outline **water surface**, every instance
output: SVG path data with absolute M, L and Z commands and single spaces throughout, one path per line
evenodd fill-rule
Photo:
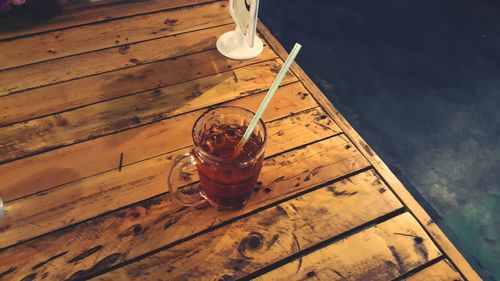
M 311 0 L 304 1 L 262 0 L 260 17 L 289 51 L 295 42 L 303 43 L 303 48 L 298 58 L 299 63 L 346 118 L 390 167 L 437 222 L 485 280 L 500 280 L 500 18 L 500 1 L 428 0 L 371 1 L 367 0 L 349 1 Z

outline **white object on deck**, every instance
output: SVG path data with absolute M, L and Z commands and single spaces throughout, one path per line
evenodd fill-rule
M 5 215 L 4 204 L 1 198 L 0 199 L 0 219 Z
M 263 48 L 263 44 L 261 39 L 257 37 L 255 38 L 253 47 L 248 46 L 244 39 L 242 35 L 238 30 L 234 30 L 225 33 L 218 38 L 216 45 L 219 52 L 223 55 L 229 58 L 239 60 L 244 60 L 253 58 L 257 56 L 262 52 Z
M 218 38 L 216 45 L 219 52 L 229 58 L 239 60 L 244 60 L 256 57 L 262 52 L 263 48 L 262 40 L 256 35 L 256 31 L 258 10 L 259 0 L 230 0 L 229 9 L 231 15 L 236 24 L 236 27 L 234 31 L 230 31 L 225 33 Z

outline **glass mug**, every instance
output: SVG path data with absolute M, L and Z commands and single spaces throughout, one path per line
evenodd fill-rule
M 175 200 L 184 206 L 197 206 L 207 202 L 219 209 L 238 209 L 244 206 L 254 190 L 262 166 L 267 135 L 265 124 L 260 119 L 248 141 L 241 150 L 241 153 L 235 155 L 234 150 L 255 114 L 247 109 L 231 106 L 222 106 L 215 109 L 210 110 L 200 116 L 194 124 L 192 131 L 193 147 L 192 151 L 177 158 L 168 176 L 168 182 L 170 193 Z M 188 188 L 180 188 L 188 170 L 196 166 L 200 181 L 200 188 L 196 190 Z

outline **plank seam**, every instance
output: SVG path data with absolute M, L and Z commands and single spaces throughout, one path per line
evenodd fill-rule
M 70 55 L 26 64 L 9 68 L 4 69 L 0 69 L 0 71 L 8 71 L 23 67 L 30 66 L 38 64 L 45 63 L 52 61 L 56 61 L 60 59 L 65 59 L 81 55 L 89 54 L 95 52 L 103 51 L 124 46 L 128 46 L 136 44 L 149 42 L 151 41 L 184 35 L 191 33 L 233 25 L 233 23 L 229 23 L 227 24 L 223 24 L 217 25 L 207 28 L 202 28 L 179 33 L 172 34 L 160 37 L 153 38 L 119 45 L 115 45 L 108 47 L 100 49 Z M 96 73 L 90 75 L 86 75 L 62 81 L 46 84 L 24 89 L 23 90 L 11 92 L 7 94 L 0 96 L 0 98 L 16 94 L 21 94 L 24 92 L 41 88 L 60 84 L 76 80 L 100 75 L 110 73 L 121 70 L 126 69 L 148 65 L 150 64 L 167 60 L 176 59 L 198 53 L 208 51 L 214 50 L 217 48 L 215 47 L 182 55 L 174 56 L 140 64 L 127 66 L 122 68 Z
M 135 161 L 127 164 L 123 165 L 122 160 L 123 160 L 121 155 L 120 158 L 118 168 L 114 168 L 80 178 L 61 184 L 39 191 L 35 193 L 30 194 L 14 199 L 3 202 L 5 203 L 11 203 L 32 196 L 45 193 L 53 189 L 69 184 L 92 177 L 100 175 L 115 170 L 119 170 L 120 166 L 122 168 L 142 162 L 158 157 L 176 152 L 193 146 L 191 145 L 184 146 L 158 154 Z M 321 139 L 290 149 L 286 151 L 281 151 L 272 155 L 269 155 L 266 159 L 270 157 L 278 156 L 292 150 L 302 148 L 314 143 L 325 140 L 329 138 L 336 137 L 344 132 L 340 132 Z M 319 108 L 319 105 L 311 108 L 306 109 L 293 114 L 294 115 L 305 113 L 312 110 Z M 291 114 L 284 117 L 270 119 L 266 124 L 292 116 Z M 291 83 L 297 83 L 296 81 Z M 198 110 L 203 110 L 202 108 Z
M 230 219 L 215 225 L 211 226 L 206 229 L 191 235 L 175 241 L 144 254 L 140 255 L 96 273 L 83 277 L 86 279 L 91 279 L 95 277 L 122 267 L 135 262 L 152 255 L 175 246 L 193 239 L 220 228 L 245 218 L 256 214 L 265 210 L 276 206 L 287 201 L 328 186 L 342 180 L 356 175 L 371 169 L 371 165 L 367 167 L 363 168 L 328 181 L 326 183 L 315 186 L 292 195 L 275 201 L 267 205 L 255 209 L 247 213 Z M 142 201 L 144 201 L 151 199 L 150 198 Z M 164 193 L 160 195 L 167 194 Z M 158 195 L 151 198 L 159 196 Z M 141 202 L 137 202 L 136 204 Z
M 325 183 L 309 188 L 287 197 L 284 197 L 267 205 L 255 209 L 246 214 L 234 217 L 217 225 L 214 225 L 202 231 L 191 235 L 168 244 L 149 252 L 131 259 L 120 264 L 115 265 L 110 271 L 139 259 L 156 253 L 191 239 L 197 237 L 238 220 L 255 214 L 266 209 L 273 207 L 289 200 L 330 185 L 342 180 L 356 175 L 372 169 L 372 166 L 368 166 L 327 181 Z M 166 191 L 142 200 L 128 204 L 116 209 L 107 211 L 94 217 L 89 218 L 70 225 L 65 226 L 56 230 L 27 239 L 17 243 L 15 243 L 6 247 L 0 248 L 0 252 L 17 246 L 21 244 L 48 236 L 58 232 L 66 230 L 99 218 L 104 217 L 112 213 L 126 209 L 132 206 L 144 203 L 155 198 L 162 197 L 170 192 Z M 101 274 L 106 272 L 102 272 L 94 276 L 94 277 Z
M 82 53 L 73 54 L 59 57 L 45 60 L 38 61 L 21 65 L 5 68 L 0 69 L 0 71 L 5 71 L 10 70 L 21 67 L 35 65 L 35 64 L 47 62 L 55 60 L 60 59 L 86 54 L 98 51 L 105 50 L 113 48 L 120 47 L 137 43 L 140 43 L 168 37 L 175 36 L 188 33 L 190 32 L 194 32 L 209 29 L 207 28 L 199 28 L 201 29 L 197 29 L 183 32 L 175 33 L 168 35 L 165 36 L 152 38 L 144 40 L 135 41 L 124 43 L 126 44 L 115 45 L 99 49 L 81 52 Z M 214 27 L 218 27 L 233 24 L 231 23 L 226 23 L 228 24 L 224 24 L 213 26 Z M 145 65 L 148 63 L 143 63 L 145 64 L 141 64 L 141 65 Z M 36 87 L 32 88 L 29 89 L 31 89 L 38 88 Z M 208 27 L 211 28 L 213 27 Z M 67 80 L 70 81 L 72 80 Z M 53 83 L 56 84 L 58 83 Z
M 401 281 L 423 270 L 430 267 L 435 264 L 445 259 L 445 256 L 442 255 L 430 261 L 413 269 L 394 279 L 391 281 Z
M 85 180 L 89 178 L 101 175 L 115 170 L 119 172 L 120 165 L 118 168 L 114 168 L 97 173 L 87 176 L 74 180 L 45 189 L 40 191 L 7 201 L 4 202 L 4 204 L 10 204 L 20 200 L 22 200 L 28 197 L 33 196 L 42 195 L 50 191 L 51 190 L 70 184 L 80 181 Z M 124 165 L 121 165 L 122 170 L 125 167 L 145 161 L 158 157 L 176 152 L 187 148 L 193 146 L 191 145 L 187 145 L 189 146 L 184 146 L 173 150 L 156 155 L 142 159 L 141 160 Z
M 378 176 L 391 191 L 396 197 L 401 204 L 405 207 L 412 216 L 418 223 L 427 235 L 438 249 L 441 253 L 443 258 L 445 258 L 450 261 L 450 262 L 464 280 L 468 280 L 462 272 L 456 265 L 449 255 L 444 250 L 434 237 L 431 234 L 424 225 L 407 205 L 395 191 L 393 188 L 385 178 L 381 175 L 376 167 L 374 167 L 374 171 Z M 367 161 L 371 163 L 368 159 Z
M 370 163 L 380 176 L 382 174 L 378 171 L 385 169 L 390 177 L 392 175 L 396 180 L 395 184 L 399 185 L 409 193 L 406 188 L 392 172 L 388 167 L 384 168 L 385 164 L 381 159 L 379 162 L 374 158 L 378 157 L 371 149 L 362 138 L 358 136 L 362 143 L 367 146 L 367 151 L 360 149 L 358 144 L 354 140 L 357 133 L 334 106 L 328 100 L 321 91 L 307 75 L 298 64 L 294 63 L 292 69 L 297 68 L 293 72 L 300 80 L 305 88 L 310 92 L 317 103 L 322 107 L 341 129 L 344 127 L 350 128 L 354 131 L 354 135 L 351 139 L 351 133 L 346 132 L 347 137 Z M 436 229 L 444 235 L 444 239 L 439 236 L 434 237 L 421 221 L 422 217 L 417 215 L 411 210 L 411 214 L 420 224 L 431 238 L 441 252 L 447 256 L 449 261 L 458 271 L 464 280 L 470 280 L 465 277 L 465 272 L 474 280 L 482 280 L 469 262 L 449 239 L 440 227 L 436 224 Z M 264 34 L 263 38 L 268 42 L 270 47 L 283 59 L 286 51 L 261 21 L 259 21 L 258 26 L 260 34 Z M 454 256 L 464 267 L 458 267 L 454 260 L 449 256 L 448 252 L 444 251 L 440 244 L 435 242 L 439 240 L 445 245 L 449 247 L 449 251 L 453 253 Z M 415 199 L 410 193 L 410 200 L 414 200 L 414 203 L 422 209 L 423 216 L 427 216 L 432 219 L 427 212 Z M 394 194 L 399 194 L 393 190 L 391 186 L 388 186 Z M 319 95 L 323 95 L 325 100 L 321 100 Z M 406 203 L 402 204 L 410 210 Z M 404 201 L 397 195 L 400 202 Z M 306 85 L 307 80 L 311 85 Z M 338 119 L 341 121 L 339 125 Z
M 123 95 L 106 99 L 101 100 L 59 111 L 54 112 L 49 114 L 44 114 L 33 118 L 20 120 L 14 123 L 9 123 L 2 125 L 0 125 L 0 129 L 6 127 L 14 125 L 21 123 L 35 120 L 75 110 L 105 102 L 111 101 L 144 93 L 158 89 L 162 89 L 170 87 L 200 79 L 206 78 L 215 75 L 231 72 L 240 69 L 275 60 L 279 59 L 282 63 L 282 59 L 277 56 L 275 58 L 267 59 L 269 60 L 260 61 L 246 65 L 229 69 L 229 70 L 211 74 L 204 75 L 194 79 L 182 81 L 175 82 L 171 84 L 130 93 Z M 297 83 L 301 80 L 296 76 L 294 77 L 298 79 L 296 81 L 284 83 L 279 86 L 282 87 L 293 83 Z M 192 53 L 190 54 L 195 54 L 207 51 L 215 50 L 213 49 L 208 49 L 201 51 Z M 252 93 L 251 95 L 237 97 L 231 100 L 235 100 L 253 95 Z M 172 57 L 164 60 L 176 59 L 185 55 L 176 57 Z M 180 114 L 171 116 L 161 120 L 169 119 L 171 117 L 180 115 L 185 113 L 180 113 Z M 265 91 L 260 91 L 253 94 L 258 94 Z M 17 92 L 14 94 L 22 94 L 22 92 Z M 0 96 L 0 102 L 2 98 L 7 96 L 5 96 Z M 43 87 L 52 86 L 50 85 L 40 86 Z M 151 63 L 161 62 L 160 61 L 156 61 Z M 96 75 L 105 74 L 105 73 L 96 74 Z M 72 80 L 61 82 L 62 83 L 67 82 Z M 196 111 L 197 110 L 193 110 L 189 112 Z M 113 71 L 119 71 L 118 69 Z M 95 76 L 93 75 L 89 76 L 86 77 Z M 211 107 L 208 106 L 204 108 Z M 316 102 L 318 105 L 320 104 Z M 2 164 L 1 160 L 0 164 Z
M 175 117 L 185 114 L 193 113 L 193 112 L 204 109 L 207 110 L 212 107 L 217 106 L 225 102 L 234 100 L 225 100 L 227 101 L 217 103 L 212 105 L 197 109 L 190 110 L 185 112 L 156 120 L 151 121 L 146 123 L 135 126 L 133 126 L 123 129 L 108 133 L 103 134 L 96 137 L 92 137 L 85 140 L 78 141 L 73 143 L 61 145 L 59 146 L 49 147 L 45 149 L 38 151 L 28 153 L 20 157 L 15 158 L 6 160 L 0 160 L 0 165 L 6 164 L 12 162 L 22 159 L 30 157 L 36 155 L 41 154 L 62 148 L 97 139 L 103 137 L 111 135 L 116 134 L 132 129 L 150 125 Z M 284 84 L 280 87 L 289 85 L 298 81 L 294 81 L 289 83 Z M 252 96 L 263 92 L 265 91 L 261 91 L 247 96 Z
M 312 253 L 335 243 L 343 239 L 345 239 L 370 228 L 374 226 L 387 221 L 399 215 L 403 214 L 407 210 L 403 207 L 401 207 L 377 218 L 362 224 L 358 226 L 339 234 L 318 243 L 317 244 L 298 252 L 287 257 L 270 265 L 264 267 L 237 280 L 251 280 L 257 277 L 273 270 L 294 261 L 302 258 Z
M 454 262 L 443 249 L 436 239 L 431 234 L 424 225 L 402 199 L 400 196 L 379 172 L 378 167 L 374 166 L 375 171 L 379 177 L 387 186 L 391 191 L 396 196 L 398 200 L 416 220 L 420 226 L 424 229 L 425 233 L 429 236 L 431 240 L 439 250 L 443 256 L 447 258 L 457 270 L 461 276 L 464 280 L 468 280 L 462 272 L 458 268 Z M 368 162 L 372 163 L 361 151 L 356 144 L 352 141 L 350 137 L 346 133 L 346 136 L 353 145 L 359 150 L 362 155 Z M 312 95 L 314 99 L 320 106 L 322 108 L 321 104 L 314 95 Z M 299 79 L 303 86 L 310 91 L 308 87 Z M 336 121 L 334 121 L 336 125 L 340 127 Z M 296 75 L 295 73 L 294 71 L 294 75 Z
M 178 116 L 181 114 L 191 113 L 198 110 L 207 109 L 211 107 L 219 105 L 223 102 L 219 102 L 205 107 L 191 110 L 177 114 L 169 116 L 165 118 L 160 118 L 156 120 L 146 122 L 142 124 L 136 126 L 132 126 L 127 128 L 103 134 L 95 137 L 91 137 L 87 139 L 77 141 L 73 143 L 54 146 L 39 150 L 40 151 L 29 152 L 22 156 L 10 159 L 5 160 L 0 160 L 0 165 L 8 163 L 25 158 L 44 153 L 65 147 L 93 140 L 102 137 L 115 134 L 135 128 L 146 126 L 152 124 Z M 131 94 L 129 96 L 145 92 L 150 91 L 157 88 L 155 88 Z M 291 82 L 282 84 L 280 87 L 288 85 L 292 83 L 298 82 L 298 80 Z M 181 83 L 190 82 L 188 81 L 183 81 L 167 86 L 168 87 Z M 252 96 L 263 92 L 265 91 L 261 91 L 246 96 L 244 97 Z M 82 107 L 76 107 L 78 108 L 69 109 L 60 113 L 81 108 Z M 100 103 L 102 102 L 98 102 L 84 106 L 88 106 Z M 234 99 L 223 101 L 226 102 L 236 100 Z M 118 98 L 108 99 L 107 101 L 113 100 Z M 53 114 L 42 117 L 46 117 L 54 115 Z M 263 63 L 268 61 L 257 62 L 259 63 Z M 41 118 L 41 117 L 29 120 L 33 120 Z M 120 98 L 127 97 L 125 96 L 121 96 Z M 162 87 L 158 89 L 165 88 L 166 87 Z M 209 76 L 199 77 L 202 78 Z
M 87 23 L 74 25 L 61 28 L 51 29 L 43 31 L 36 32 L 28 34 L 19 35 L 11 37 L 5 38 L 0 39 L 0 43 L 8 41 L 13 41 L 19 39 L 27 38 L 33 36 L 40 35 L 52 32 L 62 31 L 64 30 L 86 26 L 95 25 L 113 21 L 115 20 L 119 20 L 137 16 L 140 16 L 157 13 L 173 10 L 179 10 L 191 7 L 201 6 L 220 1 L 221 0 L 208 0 L 192 5 L 181 6 L 164 9 L 157 10 L 144 13 L 135 14 L 131 15 L 118 17 L 109 19 L 105 19 Z

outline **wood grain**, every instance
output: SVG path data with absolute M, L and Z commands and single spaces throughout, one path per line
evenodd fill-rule
M 115 270 L 98 277 L 97 280 L 131 280 L 139 278 L 170 280 L 235 280 L 298 252 L 396 209 L 402 206 L 390 192 L 381 193 L 372 185 L 374 181 L 360 182 L 355 177 L 337 184 L 319 189 L 215 230 Z
M 2 177 L 2 184 L 0 184 L 0 196 L 6 202 L 73 181 L 107 171 L 118 168 L 120 155 L 123 154 L 122 164 L 126 165 L 179 149 L 191 144 L 191 128 L 195 120 L 206 110 L 200 110 L 184 114 L 158 122 L 109 135 L 99 138 L 54 150 L 5 164 L 0 165 L 0 173 Z M 317 105 L 300 83 L 293 83 L 286 86 L 280 87 L 263 116 L 263 120 L 270 121 L 311 108 Z M 225 102 L 224 105 L 233 105 L 247 108 L 255 112 L 266 92 L 263 92 L 234 100 Z
M 14 40 L 2 42 L 0 46 L 0 69 L 6 69 L 19 66 L 102 49 L 181 33 L 231 23 L 232 21 L 228 12 L 226 0 L 211 3 L 136 16 L 56 31 L 44 33 Z
M 183 280 L 188 279 L 237 279 L 296 254 L 345 232 L 403 208 L 398 195 L 410 211 L 329 245 L 265 274 L 260 278 L 341 280 L 394 279 L 440 256 L 432 239 L 444 244 L 444 250 L 471 281 L 478 277 L 440 230 L 394 176 L 295 63 L 292 69 L 306 86 L 296 82 L 297 76 L 289 76 L 264 116 L 270 135 L 265 163 L 254 194 L 243 210 L 222 213 L 212 208 L 190 209 L 173 204 L 165 186 L 165 177 L 175 157 L 190 150 L 190 129 L 194 120 L 211 105 L 232 104 L 255 110 L 279 67 L 287 53 L 260 22 L 259 28 L 276 53 L 267 45 L 262 56 L 250 61 L 226 60 L 212 48 L 217 35 L 232 28 L 225 1 L 181 0 L 141 0 L 133 1 L 107 0 L 91 8 L 82 0 L 66 10 L 67 14 L 29 30 L 12 24 L 7 33 L 0 35 L 0 102 L 0 164 L 0 197 L 7 198 L 7 216 L 0 224 L 0 279 L 17 280 L 70 280 L 87 278 L 130 259 L 142 258 L 99 277 L 104 280 L 151 279 Z M 445 259 L 409 276 L 409 280 L 463 280 Z M 184 182 L 191 188 L 199 188 L 195 174 Z M 322 187 L 317 186 L 348 175 L 347 179 Z M 31 33 L 38 33 L 28 37 L 6 38 Z M 420 226 L 430 229 L 431 239 Z M 314 98 L 324 107 L 326 112 L 318 107 Z M 376 170 L 367 170 L 372 163 Z
M 141 0 L 137 1 L 123 0 L 109 0 L 96 2 L 80 1 L 76 4 L 74 0 L 59 15 L 47 21 L 41 22 L 37 22 L 27 19 L 14 19 L 7 17 L 0 19 L 0 39 L 4 39 L 37 33 L 45 32 L 54 30 L 110 20 L 119 18 L 158 11 L 203 3 L 213 1 L 205 0 L 170 0 L 166 1 L 160 0 Z
M 165 179 L 174 158 L 190 149 L 186 148 L 168 155 L 163 155 L 122 168 L 121 172 L 115 170 L 78 181 L 9 203 L 5 205 L 8 214 L 0 223 L 0 229 L 4 229 L 0 238 L 0 248 L 5 247 L 98 215 L 103 213 L 150 197 L 166 191 Z M 266 155 L 271 155 L 288 150 L 338 134 L 337 126 L 328 118 L 323 118 L 324 114 L 320 109 L 315 108 L 305 112 L 273 121 L 268 124 L 268 142 L 266 148 Z M 345 161 L 355 167 L 362 161 L 356 158 L 355 150 L 341 148 L 343 151 L 355 153 L 351 155 L 343 155 L 338 161 Z M 343 146 L 348 145 L 344 140 L 338 140 Z M 190 130 L 191 126 L 185 129 Z
M 53 115 L 5 127 L 0 128 L 0 163 L 69 145 L 164 119 L 178 114 L 216 104 L 228 99 L 246 95 L 268 89 L 281 65 L 281 61 L 273 60 L 258 65 L 226 72 L 176 85 L 166 88 L 160 88 L 142 93 L 108 101 Z M 288 74 L 282 83 L 288 83 L 296 81 L 295 77 Z
M 217 37 L 230 30 L 235 29 L 233 24 L 196 31 L 143 42 L 130 44 L 71 56 L 19 67 L 3 71 L 0 77 L 0 96 L 33 88 L 83 77 L 121 69 L 165 59 L 189 54 L 211 49 L 215 47 Z M 0 100 L 9 104 L 9 99 Z
M 315 280 L 391 280 L 441 255 L 438 249 L 410 213 L 400 215 L 326 247 L 312 253 L 261 276 L 255 280 L 310 280 L 313 276 Z
M 206 51 L 178 58 L 174 58 L 144 65 L 88 77 L 35 89 L 9 96 L 0 97 L 0 124 L 4 125 L 52 114 L 75 108 L 133 94 L 144 91 L 151 90 L 212 75 L 276 58 L 276 54 L 265 46 L 263 53 L 257 58 L 244 61 L 230 60 L 224 57 L 215 50 Z
M 428 281 L 462 281 L 464 280 L 460 275 L 449 262 L 447 259 L 444 259 L 435 264 L 420 271 L 404 279 L 406 281 L 419 281 L 423 280 Z
M 83 276 L 106 268 L 125 259 L 130 259 L 143 254 L 239 216 L 253 211 L 283 198 L 311 188 L 366 166 L 366 161 L 355 150 L 347 149 L 345 140 L 341 137 L 334 137 L 266 160 L 259 179 L 261 182 L 244 209 L 236 211 L 218 211 L 213 208 L 206 208 L 201 210 L 184 208 L 171 201 L 169 194 L 160 195 L 134 205 L 36 239 L 7 249 L 0 252 L 0 273 L 14 267 L 16 269 L 10 276 L 46 275 L 53 279 L 67 279 L 71 276 Z M 390 192 L 379 192 L 388 189 L 373 171 L 367 171 L 335 184 L 330 189 L 339 193 L 346 192 L 350 194 L 356 192 L 356 202 L 366 199 L 370 206 L 365 210 L 377 209 L 369 216 L 374 216 L 385 209 L 389 210 L 401 206 Z M 167 170 L 162 168 L 168 159 L 164 157 L 149 161 L 147 170 L 140 169 L 144 174 L 136 178 L 131 177 L 132 170 L 141 167 L 136 164 L 126 168 L 129 186 L 123 180 L 121 185 L 111 184 L 110 188 L 121 189 L 121 195 L 115 194 L 108 198 L 108 210 L 116 206 L 116 200 L 123 201 L 123 197 L 137 196 L 138 193 L 148 193 L 139 196 L 144 197 L 165 191 L 164 181 Z M 338 196 L 341 205 L 336 205 L 335 200 L 327 204 L 341 212 L 340 206 L 347 203 L 342 200 L 352 201 L 352 197 L 345 194 Z M 321 202 L 331 199 L 331 192 L 319 202 L 311 201 L 315 208 L 321 210 Z M 88 258 L 81 258 L 74 262 L 68 262 L 87 253 L 92 249 L 99 249 Z M 352 222 L 345 218 L 349 225 L 365 218 L 361 214 Z M 109 258 L 115 261 L 106 263 L 104 267 L 96 266 Z M 313 223 L 317 217 L 310 217 L 307 222 Z M 295 206 L 302 206 L 310 201 L 304 201 Z M 352 208 L 357 212 L 360 208 Z M 146 162 L 138 165 L 145 166 Z M 380 202 L 381 208 L 376 207 Z
M 340 113 L 300 67 L 297 63 L 293 63 L 291 69 L 294 73 L 304 85 L 312 94 L 318 102 L 346 134 L 350 139 L 389 184 L 392 189 L 409 209 L 419 222 L 424 226 L 431 236 L 441 247 L 450 260 L 469 281 L 478 281 L 482 280 L 472 267 L 439 227 L 415 199 L 381 159 L 361 137 L 349 123 Z M 267 28 L 259 21 L 258 29 L 268 43 L 276 52 L 283 59 L 287 57 L 287 52 Z

